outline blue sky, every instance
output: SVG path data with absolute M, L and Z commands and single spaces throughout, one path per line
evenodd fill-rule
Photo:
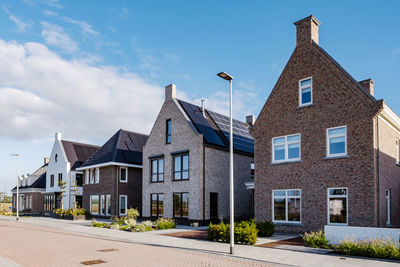
M 2 0 L 0 5 L 0 119 L 3 126 L 0 130 L 0 191 L 8 190 L 14 183 L 15 160 L 8 154 L 21 153 L 21 169 L 23 173 L 33 172 L 51 152 L 55 131 L 61 131 L 65 140 L 74 140 L 101 145 L 119 128 L 148 133 L 162 103 L 164 86 L 173 83 L 177 84 L 178 97 L 198 103 L 204 96 L 208 108 L 225 113 L 228 109 L 226 83 L 215 75 L 221 70 L 235 75 L 234 84 L 235 118 L 242 119 L 249 114 L 258 115 L 295 46 L 295 21 L 314 13 L 320 21 L 320 45 L 333 56 L 357 81 L 372 77 L 375 81 L 375 97 L 383 98 L 396 113 L 400 115 L 400 92 L 397 79 L 400 75 L 400 5 L 398 1 L 333 1 L 110 1 Z

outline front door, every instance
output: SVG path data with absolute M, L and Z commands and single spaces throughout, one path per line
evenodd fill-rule
M 210 193 L 210 219 L 211 221 L 215 221 L 218 220 L 218 193 Z

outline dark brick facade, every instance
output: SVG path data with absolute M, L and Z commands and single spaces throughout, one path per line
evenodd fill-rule
M 99 169 L 100 174 L 99 183 L 97 184 L 83 184 L 83 207 L 90 212 L 90 195 L 111 195 L 111 216 L 119 216 L 119 195 L 127 195 L 128 199 L 128 208 L 137 208 L 141 214 L 142 200 L 142 169 L 128 167 L 128 182 L 126 183 L 119 181 L 119 166 L 106 166 Z M 118 183 L 118 189 L 116 188 Z
M 324 51 L 318 45 L 318 26 L 311 17 L 296 24 L 298 33 L 306 36 L 297 37 L 298 43 L 259 116 L 252 131 L 255 141 L 255 217 L 257 221 L 272 220 L 272 191 L 278 189 L 301 189 L 301 223 L 296 225 L 278 224 L 277 231 L 300 232 L 319 229 L 327 224 L 328 210 L 327 188 L 336 187 L 348 187 L 348 225 L 357 226 L 382 226 L 383 217 L 378 215 L 378 209 L 382 212 L 382 200 L 378 203 L 377 193 L 384 194 L 382 186 L 378 188 L 378 180 L 382 181 L 382 176 L 399 178 L 399 170 L 394 174 L 392 168 L 396 167 L 392 159 L 378 159 L 375 126 L 379 111 L 383 106 L 383 102 L 376 100 L 349 75 Z M 301 162 L 272 165 L 272 137 L 301 133 Z M 347 125 L 347 158 L 326 159 L 326 130 L 329 128 Z M 299 80 L 312 77 L 312 105 L 299 108 Z M 399 186 L 398 181 L 392 190 L 393 200 L 398 202 Z M 383 161 L 391 161 L 391 167 L 382 172 Z M 381 175 L 378 175 L 378 166 L 381 166 Z M 392 225 L 400 223 L 397 218 Z M 395 138 L 391 141 L 394 147 Z M 398 204 L 394 209 L 399 209 Z
M 28 193 L 20 192 L 19 195 L 22 196 L 23 205 L 24 209 L 19 211 L 22 213 L 33 214 L 41 214 L 43 211 L 43 194 L 40 192 L 30 192 Z M 13 201 L 13 212 L 16 212 L 16 193 L 13 193 L 12 197 Z M 32 203 L 30 199 L 30 198 L 32 198 Z

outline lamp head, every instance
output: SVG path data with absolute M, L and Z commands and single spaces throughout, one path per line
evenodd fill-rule
M 234 77 L 230 75 L 225 72 L 221 72 L 217 74 L 217 76 L 221 77 L 221 78 L 226 80 L 229 81 L 233 80 Z

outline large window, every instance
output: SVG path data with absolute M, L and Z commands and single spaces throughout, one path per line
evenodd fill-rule
M 151 173 L 152 177 L 151 178 L 151 182 L 160 182 L 164 181 L 164 160 L 163 158 L 159 158 L 157 159 L 152 159 L 151 162 Z
M 87 170 L 85 172 L 85 184 L 89 184 L 89 178 L 90 172 L 91 171 Z
M 90 182 L 92 185 L 95 181 L 95 173 L 93 169 L 90 169 Z
M 347 130 L 346 126 L 340 126 L 342 127 L 328 128 L 327 131 L 327 157 L 343 156 L 347 155 Z
M 101 195 L 100 198 L 100 213 L 101 215 L 105 215 L 106 213 L 106 206 L 105 199 L 105 195 Z
M 386 199 L 386 222 L 387 226 L 390 226 L 391 224 L 391 191 L 390 189 L 386 189 L 385 191 Z
M 189 179 L 189 155 L 187 154 L 183 154 L 179 155 L 175 155 L 174 158 L 174 180 L 185 180 Z
M 58 176 L 58 185 L 61 186 L 63 182 L 62 175 L 62 173 L 59 173 Z
M 171 143 L 171 119 L 168 119 L 166 122 L 166 143 L 169 144 Z
M 125 195 L 120 195 L 120 215 L 126 215 L 127 209 L 127 196 Z
M 305 78 L 307 79 L 300 80 L 299 83 L 299 106 L 304 106 L 312 104 L 312 78 Z
M 111 195 L 106 195 L 106 215 L 110 215 L 111 213 Z
M 54 174 L 50 175 L 50 187 L 54 187 L 54 175 L 52 175 Z
M 95 183 L 99 183 L 100 176 L 100 172 L 99 168 L 96 168 L 95 171 Z
M 273 190 L 273 221 L 277 222 L 281 222 L 298 223 L 301 221 L 301 190 L 297 189 L 293 190 Z
M 279 137 L 272 138 L 272 163 L 287 162 L 300 160 L 301 156 L 301 134 L 294 134 L 296 135 L 291 135 Z
M 99 196 L 97 195 L 91 195 L 90 198 L 90 213 L 93 214 L 97 214 L 95 215 L 99 214 Z
M 128 169 L 124 167 L 121 167 L 120 170 L 120 182 L 126 182 L 124 183 L 128 182 Z
M 189 194 L 187 193 L 174 193 L 173 196 L 173 205 L 174 217 L 188 217 L 189 207 Z
M 328 188 L 328 224 L 347 224 L 348 202 L 347 203 L 348 197 L 348 192 L 347 188 Z
M 164 210 L 164 205 L 163 194 L 151 194 L 151 216 L 154 216 L 161 217 L 165 214 L 163 212 Z
M 83 174 L 79 173 L 77 173 L 76 176 L 75 181 L 75 185 L 78 186 L 82 186 L 83 182 Z

